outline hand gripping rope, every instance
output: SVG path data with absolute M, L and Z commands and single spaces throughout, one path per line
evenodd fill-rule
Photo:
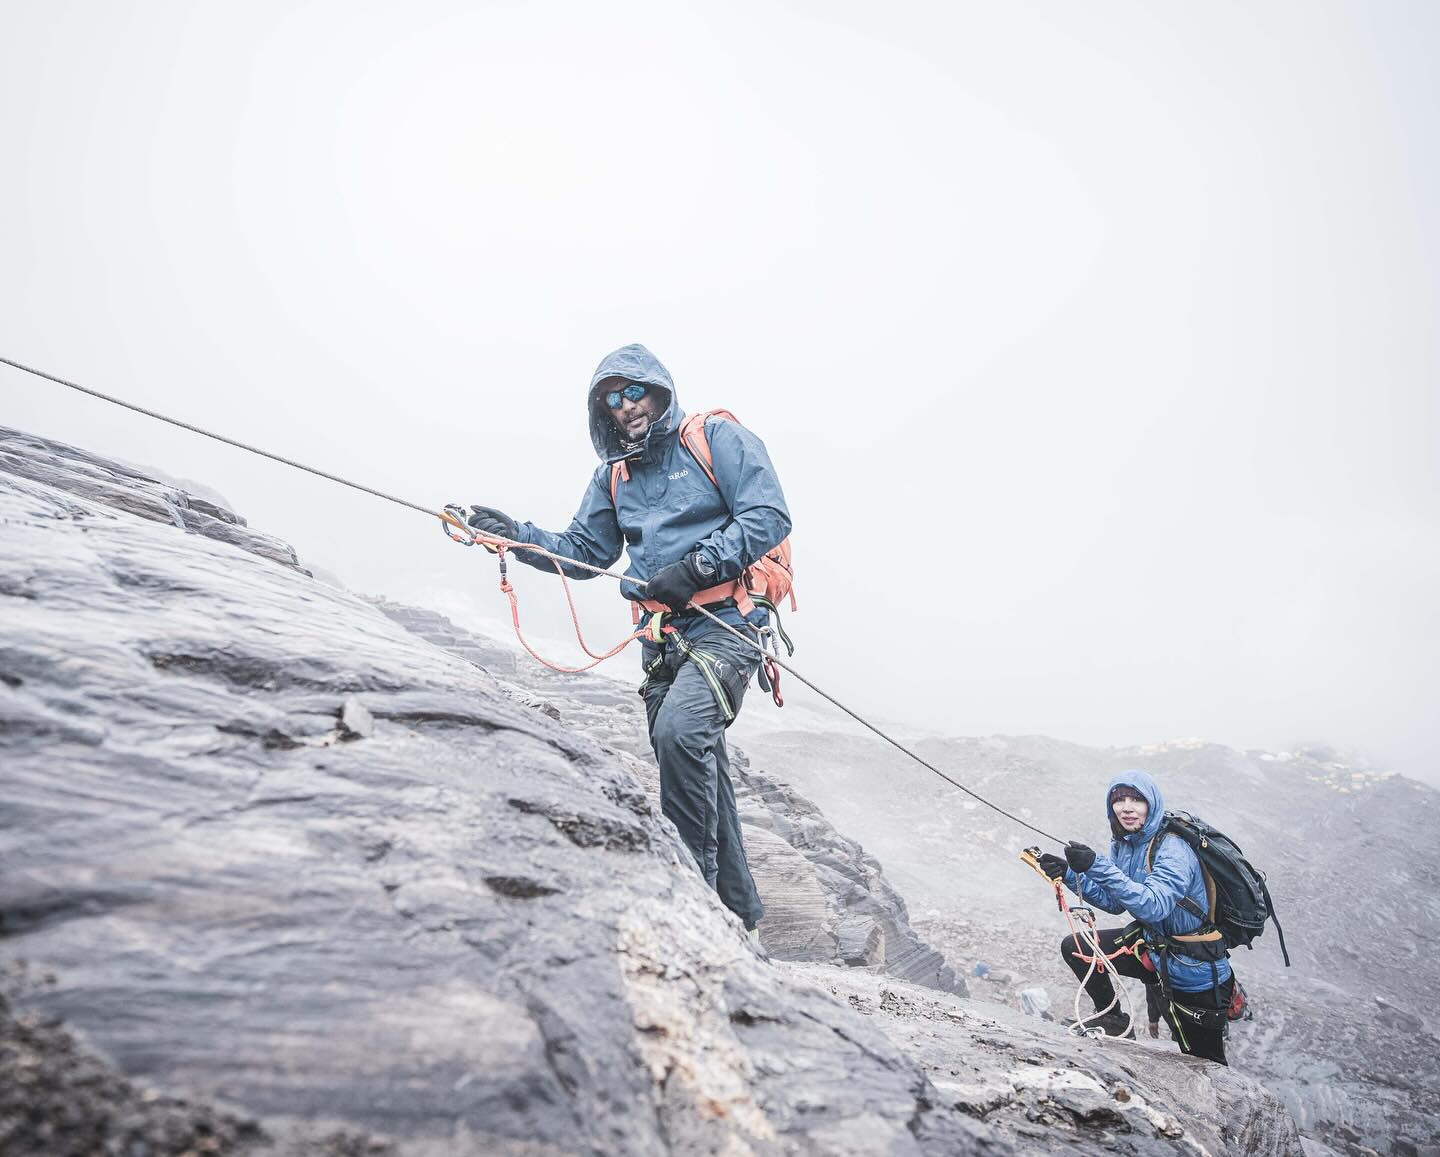
M 480 545 L 497 556 L 501 591 L 508 599 L 515 633 L 522 646 L 537 662 L 554 671 L 569 674 L 582 673 L 617 655 L 637 639 L 651 638 L 659 643 L 658 632 L 673 632 L 674 627 L 658 625 L 659 616 L 651 616 L 644 627 L 628 635 L 615 646 L 602 654 L 597 654 L 589 648 L 584 638 L 568 580 L 561 563 L 553 555 L 550 559 L 560 579 L 579 645 L 592 662 L 579 667 L 567 667 L 552 663 L 536 652 L 525 638 L 521 629 L 517 596 L 508 579 L 508 564 L 505 552 L 515 546 L 509 540 L 485 534 L 465 524 L 463 510 L 457 503 L 444 507 L 446 518 L 441 520 L 441 528 L 451 540 L 465 546 Z M 464 533 L 457 533 L 453 526 L 458 526 Z
M 1069 1029 L 1075 1035 L 1098 1037 L 1107 1035 L 1100 1026 L 1089 1027 L 1088 1022 L 1097 1019 L 1115 1008 L 1123 995 L 1128 1023 L 1125 1031 L 1126 1035 L 1135 1028 L 1134 1010 L 1128 990 L 1117 973 L 1112 968 L 1114 997 L 1108 1005 L 1086 1017 L 1081 1015 L 1081 1002 L 1091 977 L 1106 970 L 1106 964 L 1126 954 L 1138 957 L 1144 946 L 1138 941 L 1121 947 L 1107 955 L 1099 943 L 1095 912 L 1085 904 L 1066 905 L 1063 880 L 1051 878 L 1038 863 L 1039 847 L 1023 849 L 1019 857 L 1054 888 L 1057 907 L 1065 917 L 1077 944 L 1091 950 L 1089 955 L 1077 952 L 1076 957 L 1090 965 L 1080 982 L 1074 1001 L 1075 1018 Z M 1079 879 L 1083 889 L 1083 875 Z
M 0 362 L 23 372 L 141 414 L 360 491 L 440 520 L 444 529 L 453 540 L 468 545 L 479 544 L 493 550 L 502 560 L 502 591 L 511 603 L 513 621 L 519 633 L 518 604 L 508 582 L 502 550 L 525 550 L 551 560 L 564 581 L 563 565 L 610 577 L 643 591 L 645 583 L 622 574 L 552 553 L 539 547 L 478 533 L 454 512 L 441 512 L 194 425 L 1 356 Z M 983 797 L 930 762 L 804 676 L 788 662 L 766 650 L 763 639 L 757 641 L 693 602 L 687 609 L 703 616 L 760 654 L 769 671 L 783 670 L 887 743 L 968 796 L 1019 825 L 1059 845 L 1064 841 Z M 636 639 L 647 636 L 657 642 L 674 628 L 664 625 L 662 614 L 650 618 L 646 629 L 635 632 L 606 654 L 597 656 L 581 643 L 593 662 L 586 667 L 553 669 L 573 673 L 585 670 L 618 653 Z M 578 617 L 566 585 L 566 596 L 579 635 Z M 538 661 L 544 662 L 521 637 L 522 646 Z M 465 537 L 450 533 L 452 528 Z

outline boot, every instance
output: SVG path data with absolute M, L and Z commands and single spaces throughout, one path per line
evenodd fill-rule
M 1135 1039 L 1134 1026 L 1123 1011 L 1113 1010 L 1100 1016 L 1091 1018 L 1084 1022 L 1083 1028 L 1086 1033 L 1096 1030 L 1102 1030 L 1107 1037 L 1122 1037 L 1126 1039 Z M 1068 1023 L 1072 1032 L 1077 1030 L 1079 1023 L 1071 1019 Z

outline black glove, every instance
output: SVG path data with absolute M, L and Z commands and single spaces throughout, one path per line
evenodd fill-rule
M 700 574 L 693 560 L 694 552 L 679 561 L 663 568 L 650 578 L 646 585 L 645 594 L 648 599 L 660 602 L 670 607 L 676 613 L 682 612 L 695 593 L 712 583 Z
M 1086 845 L 1070 840 L 1064 851 L 1065 858 L 1070 868 L 1077 873 L 1084 873 L 1089 871 L 1095 862 L 1096 853 Z
M 1067 862 L 1063 857 L 1050 853 L 1043 853 L 1038 858 L 1038 863 L 1045 874 L 1053 880 L 1063 878 L 1067 870 Z
M 471 505 L 472 514 L 467 520 L 470 527 L 484 534 L 511 540 L 515 540 L 517 529 L 515 521 L 499 510 L 485 506 Z

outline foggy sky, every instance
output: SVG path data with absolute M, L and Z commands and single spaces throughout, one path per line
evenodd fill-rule
M 0 353 L 428 505 L 482 501 L 557 530 L 569 520 L 595 463 L 582 412 L 590 371 L 607 350 L 640 340 L 668 365 L 686 408 L 730 407 L 768 442 L 793 509 L 800 612 L 789 620 L 803 671 L 863 710 L 942 734 L 1041 733 L 1102 745 L 1190 736 L 1279 749 L 1308 738 L 1367 748 L 1380 763 L 1432 776 L 1440 730 L 1440 468 L 1436 468 L 1440 238 L 1436 149 L 1440 7 L 1419 3 L 601 5 L 113 2 L 45 5 L 0 0 Z M 0 421 L 202 482 L 353 588 L 502 622 L 490 558 L 449 544 L 428 519 L 0 368 Z M 612 582 L 597 579 L 577 591 L 591 641 L 611 644 L 629 624 Z M 551 638 L 569 628 L 557 584 L 527 573 L 519 584 L 527 626 Z

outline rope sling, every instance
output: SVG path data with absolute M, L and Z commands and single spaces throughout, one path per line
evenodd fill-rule
M 1070 905 L 1065 902 L 1063 881 L 1049 876 L 1039 865 L 1039 848 L 1026 848 L 1019 857 L 1053 887 L 1058 908 L 1065 917 L 1077 946 L 1089 949 L 1089 954 L 1077 951 L 1074 956 L 1089 966 L 1079 983 L 1074 1000 L 1074 1019 L 1070 1027 L 1072 1034 L 1088 1036 L 1106 1036 L 1105 1030 L 1099 1026 L 1090 1027 L 1088 1022 L 1101 1018 L 1117 1006 L 1123 995 L 1127 1025 L 1121 1036 L 1126 1036 L 1136 1028 L 1133 1005 L 1128 989 L 1117 972 L 1112 968 L 1112 1000 L 1104 1007 L 1085 1017 L 1081 1014 L 1082 999 L 1086 994 L 1086 987 L 1094 975 L 1105 972 L 1107 964 L 1124 955 L 1133 955 L 1138 959 L 1144 943 L 1137 941 L 1120 947 L 1107 955 L 1100 944 L 1094 909 L 1082 903 Z M 1083 893 L 1083 875 L 1076 878 Z

